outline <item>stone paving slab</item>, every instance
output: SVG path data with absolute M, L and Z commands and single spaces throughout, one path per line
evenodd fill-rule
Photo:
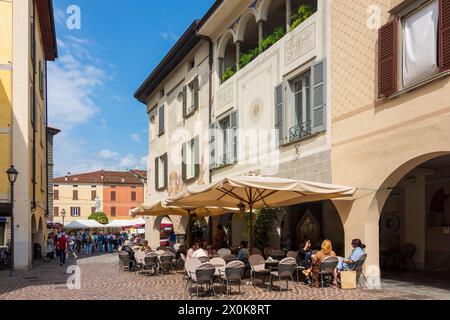
M 408 300 L 439 299 L 439 297 L 423 294 L 423 290 L 418 294 L 397 290 L 386 289 L 378 290 L 359 289 L 353 290 L 343 290 L 331 288 L 316 289 L 299 283 L 295 289 L 291 283 L 289 292 L 267 291 L 262 288 L 255 288 L 251 285 L 245 285 L 241 288 L 246 292 L 242 295 L 235 294 L 230 296 L 222 295 L 217 298 L 213 297 L 191 297 L 185 290 L 185 282 L 183 273 L 179 272 L 168 275 L 146 276 L 134 273 L 120 271 L 117 254 L 98 256 L 69 261 L 69 264 L 78 265 L 81 272 L 81 290 L 68 290 L 66 283 L 69 276 L 66 272 L 67 265 L 62 267 L 55 262 L 37 265 L 32 271 L 19 273 L 17 277 L 10 278 L 7 271 L 0 272 L 0 300 L 139 300 L 203 300 L 207 299 L 222 300 L 373 300 Z

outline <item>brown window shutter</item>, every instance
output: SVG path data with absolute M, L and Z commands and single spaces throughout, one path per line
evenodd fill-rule
M 382 27 L 381 27 L 379 31 L 379 80 L 379 94 L 380 98 L 385 97 L 389 97 L 397 91 L 397 20 L 395 19 Z
M 439 48 L 440 62 L 440 67 L 441 71 L 450 70 L 450 0 L 440 0 L 440 7 L 439 32 L 440 44 Z

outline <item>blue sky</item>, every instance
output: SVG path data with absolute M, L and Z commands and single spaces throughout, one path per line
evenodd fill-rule
M 59 58 L 55 63 L 50 62 L 48 66 L 49 104 L 49 125 L 61 129 L 62 133 L 55 138 L 55 175 L 62 176 L 68 172 L 75 173 L 104 169 L 109 170 L 145 169 L 148 150 L 148 124 L 145 106 L 135 100 L 133 96 L 134 92 L 193 21 L 200 18 L 212 4 L 214 0 L 129 0 L 118 5 L 119 2 L 107 0 L 53 0 L 54 5 L 59 54 Z M 72 5 L 79 6 L 81 15 L 81 28 L 72 30 L 67 27 L 67 20 L 72 15 L 67 13 L 67 8 Z

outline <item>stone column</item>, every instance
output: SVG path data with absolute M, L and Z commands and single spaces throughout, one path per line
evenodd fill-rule
M 240 41 L 238 41 L 235 43 L 236 47 L 236 70 L 239 71 L 240 69 L 239 63 L 240 59 L 241 52 Z
M 292 8 L 291 0 L 286 0 L 286 32 L 289 32 L 291 28 L 291 24 Z
M 258 27 L 259 43 L 258 41 L 260 50 L 261 52 L 261 45 L 264 38 L 264 20 L 263 22 L 262 20 L 258 22 Z

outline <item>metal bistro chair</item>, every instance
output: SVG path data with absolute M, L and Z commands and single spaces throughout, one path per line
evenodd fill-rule
M 239 290 L 239 294 L 241 294 L 241 290 L 242 278 L 244 274 L 245 270 L 245 264 L 241 261 L 233 261 L 226 265 L 225 272 L 223 272 L 219 270 L 221 277 L 222 286 L 225 282 L 225 286 L 226 290 L 228 296 L 231 292 L 232 294 L 232 284 L 234 283 L 238 283 Z
M 292 258 L 297 259 L 298 253 L 299 252 L 294 251 L 290 251 L 287 253 L 287 257 L 291 257 Z
M 224 248 L 217 250 L 217 256 L 221 257 L 222 258 L 228 255 L 231 255 L 231 250 Z
M 199 295 L 199 288 L 200 286 L 203 290 L 203 285 L 206 285 L 208 287 L 208 291 L 212 291 L 215 297 L 217 295 L 214 288 L 214 283 L 215 277 L 214 275 L 216 270 L 214 266 L 212 264 L 208 263 L 202 263 L 195 271 L 195 273 L 190 272 L 191 283 L 196 286 L 196 292 L 197 298 Z
M 270 256 L 272 259 L 280 261 L 286 258 L 286 252 L 285 252 L 282 250 L 273 250 L 270 254 Z
M 202 263 L 206 263 L 210 261 L 210 258 L 206 256 L 202 256 L 204 257 L 200 257 L 196 258 L 199 259 Z
M 148 253 L 150 254 L 145 255 L 144 260 L 143 271 L 140 273 L 153 275 L 157 273 L 159 269 L 158 258 L 158 256 L 157 255 L 153 253 Z
M 217 257 L 213 257 L 215 258 L 210 259 L 209 263 L 215 266 L 216 270 L 215 275 L 218 277 L 220 277 L 220 271 L 225 272 L 226 264 L 225 260 L 223 258 Z
M 173 253 L 168 251 L 168 252 L 163 253 L 160 257 L 160 269 L 165 273 L 170 273 L 173 269 L 173 263 L 174 255 Z
M 273 250 L 273 249 L 269 247 L 265 247 L 263 251 L 264 255 L 266 258 L 270 256 L 270 255 Z
M 124 251 L 120 251 L 119 254 L 119 259 L 120 269 L 123 271 L 131 271 L 130 268 L 130 264 L 131 260 L 129 255 L 128 252 Z
M 251 249 L 251 254 L 254 255 L 258 255 L 262 256 L 262 254 L 263 254 L 261 250 L 256 248 L 252 248 L 254 249 Z
M 249 261 L 251 269 L 251 273 L 250 274 L 252 285 L 256 288 L 254 281 L 255 280 L 257 275 L 262 275 L 263 277 L 263 284 L 265 284 L 265 279 L 266 281 L 267 276 L 269 276 L 271 271 L 270 270 L 265 268 L 265 266 L 264 259 L 262 255 L 254 254 L 249 257 Z
M 339 261 L 340 260 L 336 257 L 328 257 L 321 261 L 319 268 L 319 282 L 321 287 L 324 288 L 326 283 L 323 279 L 328 280 L 328 285 L 330 281 L 330 278 L 332 278 L 335 270 Z
M 231 255 L 227 255 L 222 258 L 225 260 L 226 264 L 228 264 L 233 261 L 236 261 L 237 259 L 236 255 L 235 255 L 229 254 Z
M 185 292 L 187 290 L 189 285 L 191 289 L 194 280 L 191 277 L 192 274 L 195 278 L 195 272 L 198 267 L 202 264 L 198 259 L 191 258 L 186 260 L 184 268 L 185 268 L 186 282 Z
M 270 272 L 270 285 L 269 290 L 272 291 L 273 277 L 278 278 L 279 281 L 286 280 L 286 289 L 288 292 L 289 288 L 288 286 L 289 284 L 289 279 L 290 281 L 291 279 L 295 286 L 295 283 L 293 278 L 293 274 L 296 268 L 297 264 L 295 259 L 291 258 L 284 258 L 280 263 L 277 268 L 278 270 Z
M 354 267 L 354 271 L 356 271 L 356 275 L 357 283 L 358 284 L 362 287 L 360 280 L 361 275 L 362 275 L 367 285 L 367 279 L 364 274 L 363 271 L 363 267 L 367 258 L 367 253 L 360 258 L 360 259 L 355 262 Z

